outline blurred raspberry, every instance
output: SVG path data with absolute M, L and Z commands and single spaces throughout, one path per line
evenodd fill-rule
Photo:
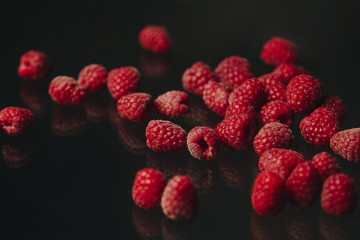
M 160 53 L 166 52 L 169 50 L 170 46 L 170 38 L 168 34 L 166 29 L 164 27 L 155 25 L 146 25 L 141 31 L 139 35 L 139 42 L 142 47 L 147 50 L 149 50 L 153 52 Z
M 78 107 L 72 106 L 64 106 L 56 105 L 52 117 L 51 126 L 52 130 L 55 135 L 64 136 L 69 136 L 74 135 L 84 130 L 87 122 L 87 117 L 83 110 Z
M 2 132 L 10 136 L 18 136 L 23 134 L 27 131 L 33 126 L 34 122 L 34 117 L 33 113 L 29 110 L 25 108 L 13 107 L 9 107 L 2 109 L 0 112 L 0 132 Z
M 290 63 L 279 64 L 278 66 L 273 72 L 273 73 L 278 74 L 282 76 L 284 81 L 283 83 L 286 84 L 294 77 L 301 74 L 309 74 L 309 72 L 305 69 L 301 67 L 295 66 L 294 64 Z
M 332 111 L 335 115 L 339 122 L 340 124 L 343 120 L 345 115 L 346 109 L 346 108 L 341 99 L 335 96 L 325 96 L 323 100 L 322 101 L 322 107 L 327 108 Z
M 36 142 L 33 137 L 29 137 L 28 136 L 24 137 L 20 137 L 15 139 L 17 140 L 11 139 L 1 146 L 2 151 L 3 159 L 6 165 L 11 168 L 20 168 L 26 165 L 29 161 L 37 146 Z
M 277 66 L 283 63 L 294 63 L 297 59 L 297 54 L 295 50 L 296 47 L 295 44 L 285 39 L 278 37 L 273 37 L 264 44 L 263 47 L 260 57 L 266 64 L 273 65 Z
M 27 80 L 36 81 L 44 79 L 49 73 L 51 69 L 51 63 L 47 56 L 43 53 L 38 51 L 32 50 L 30 50 L 22 55 L 20 59 L 20 64 L 18 68 L 18 73 L 20 77 Z
M 82 69 L 79 74 L 78 79 L 79 84 L 81 84 L 87 91 L 94 92 L 98 92 L 102 90 L 106 87 L 107 77 L 108 74 L 106 69 L 102 66 L 98 64 L 90 64 Z

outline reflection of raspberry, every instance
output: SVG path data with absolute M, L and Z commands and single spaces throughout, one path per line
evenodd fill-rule
M 91 121 L 96 122 L 100 122 L 106 119 L 107 115 L 107 100 L 104 96 L 100 95 L 89 95 L 85 100 L 83 104 L 84 107 L 88 118 Z
M 201 95 L 202 95 L 204 88 L 205 85 L 210 81 L 216 81 L 216 76 L 209 66 L 207 64 L 200 62 L 196 62 L 189 68 L 185 71 L 182 77 L 182 84 L 184 89 L 189 92 L 194 94 Z
M 76 107 L 68 106 L 67 107 L 56 105 L 53 113 L 51 125 L 52 130 L 54 134 L 61 136 L 68 136 L 73 135 L 83 130 L 87 122 L 87 118 L 86 114 L 82 111 L 82 109 Z
M 259 106 L 264 97 L 264 89 L 262 85 L 259 80 L 255 78 L 250 78 L 252 79 L 247 79 L 241 86 L 233 90 L 229 97 L 229 103 L 232 104 L 239 101 L 245 103 L 249 105 L 253 105 L 255 108 Z
M 144 49 L 152 51 L 158 53 L 167 52 L 170 47 L 170 39 L 166 30 L 164 27 L 153 25 L 149 25 L 144 27 L 141 31 L 139 35 L 139 42 L 140 44 Z
M 295 44 L 285 39 L 278 37 L 273 37 L 263 45 L 263 47 L 260 58 L 266 63 L 270 65 L 278 65 L 284 63 L 292 63 L 296 61 L 297 59 L 297 55 L 295 49 L 296 48 Z
M 206 127 L 195 127 L 188 133 L 187 140 L 187 144 L 189 151 L 193 157 L 198 159 L 201 160 L 207 161 L 216 158 L 219 151 L 219 143 L 218 138 L 214 130 L 210 128 Z
M 330 140 L 330 146 L 333 151 L 337 154 L 341 156 L 349 161 L 355 162 L 359 162 L 360 160 L 360 128 L 352 128 L 354 129 L 349 129 L 336 133 Z
M 1 131 L 11 136 L 16 136 L 21 135 L 25 132 L 31 128 L 34 122 L 34 117 L 33 113 L 29 110 L 24 108 L 12 107 L 8 107 L 0 111 L 0 123 Z
M 191 159 L 188 164 L 187 167 L 187 174 L 191 179 L 194 185 L 198 190 L 199 194 L 205 194 L 210 193 L 213 188 L 212 187 L 216 184 L 218 179 L 217 178 L 218 175 L 217 166 L 214 162 L 212 163 L 206 162 L 201 162 L 197 160 L 193 159 Z
M 316 154 L 312 159 L 312 163 L 319 173 L 319 174 L 323 181 L 324 180 L 329 176 L 333 174 L 338 173 L 340 170 L 339 163 L 335 157 L 334 157 L 330 154 L 326 152 L 321 152 L 323 153 Z
M 78 78 L 78 82 L 82 85 L 83 85 L 85 89 L 91 92 L 98 92 L 102 90 L 106 87 L 107 75 L 107 70 L 102 66 L 98 64 L 92 64 L 83 68 L 80 72 Z
M 122 68 L 114 69 L 109 72 L 107 80 L 107 85 L 112 97 L 117 100 L 121 98 L 123 96 L 136 91 L 138 88 L 140 80 L 141 75 L 139 71 L 134 67 L 120 67 Z
M 256 113 L 254 107 L 245 103 L 241 101 L 237 101 L 233 103 L 227 108 L 225 116 L 226 118 L 236 114 L 241 114 L 245 113 L 255 117 Z
M 140 68 L 142 73 L 148 77 L 153 78 L 160 77 L 167 73 L 169 69 L 170 65 L 169 61 L 166 57 L 166 56 L 161 55 L 153 54 L 149 52 L 145 52 L 141 55 L 140 60 Z
M 263 106 L 259 114 L 262 124 L 264 125 L 271 122 L 277 122 L 285 124 L 289 126 L 289 127 L 292 125 L 293 121 L 293 115 L 292 111 L 287 103 L 282 101 L 272 101 Z
M 27 83 L 29 84 L 25 84 L 20 87 L 20 95 L 25 105 L 32 111 L 36 114 L 41 114 L 45 112 L 45 110 L 49 104 L 50 100 L 50 98 L 47 92 L 47 85 L 45 90 L 44 86 L 34 85 L 34 83 Z
M 48 91 L 52 99 L 59 104 L 64 105 L 80 105 L 85 99 L 87 95 L 85 90 L 83 86 L 79 84 L 78 83 L 74 78 L 66 76 L 58 76 L 52 80 L 49 86 L 49 90 Z
M 322 103 L 322 107 L 327 108 L 333 112 L 340 123 L 343 121 L 345 115 L 346 109 L 341 99 L 335 96 L 327 96 L 323 99 Z
M 31 50 L 22 55 L 22 56 L 20 60 L 20 64 L 18 70 L 18 72 L 19 76 L 23 78 L 23 79 L 35 81 L 44 79 L 49 73 L 51 68 L 51 63 L 47 56 L 44 53 L 32 50 Z
M 153 100 L 150 94 L 144 93 L 133 93 L 124 96 L 120 98 L 117 102 L 117 107 L 119 114 L 122 118 L 125 118 L 134 121 L 144 121 L 148 119 L 152 116 L 153 112 Z
M 147 153 L 147 166 L 148 168 L 152 168 L 160 171 L 165 177 L 169 179 L 176 175 L 183 175 L 186 173 L 187 161 L 186 157 L 182 153 L 164 152 L 157 152 L 150 150 Z
M 11 141 L 11 140 L 5 144 L 4 143 L 1 147 L 3 156 L 3 159 L 6 165 L 11 168 L 20 168 L 26 165 L 30 159 L 32 154 L 34 151 L 36 147 L 36 143 L 34 143 L 34 139 L 32 138 L 27 137 L 23 138 L 19 137 L 21 138 L 16 138 L 16 141 Z
M 295 66 L 294 64 L 288 63 L 283 63 L 285 64 L 280 64 L 273 72 L 273 73 L 278 74 L 282 76 L 285 84 L 286 84 L 294 77 L 301 74 L 309 74 L 308 71 L 301 67 Z
M 133 222 L 135 226 L 137 232 L 141 234 L 141 235 L 149 238 L 153 238 L 159 236 L 161 233 L 161 221 L 163 216 L 161 212 L 159 211 L 148 211 L 140 208 L 136 206 L 134 206 L 132 213 Z
M 188 101 L 188 96 L 185 92 L 172 90 L 174 91 L 169 91 L 157 97 L 155 101 L 155 106 L 158 111 L 162 114 L 168 117 L 176 118 L 177 117 L 181 117 L 186 114 L 189 110 Z
M 225 87 L 220 83 L 214 82 L 210 82 L 204 86 L 203 97 L 203 99 L 205 103 L 209 108 L 210 109 L 216 113 L 222 116 L 224 116 L 227 108 L 229 104 L 228 103 L 229 93 Z

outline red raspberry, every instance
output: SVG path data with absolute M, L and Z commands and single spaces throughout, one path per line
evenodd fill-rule
M 259 114 L 262 124 L 264 125 L 271 122 L 277 122 L 285 124 L 289 126 L 289 127 L 292 125 L 293 121 L 293 113 L 289 106 L 286 102 L 280 101 L 272 101 L 263 106 L 260 111 Z
M 291 79 L 288 85 L 285 93 L 287 101 L 292 109 L 297 113 L 301 113 L 304 114 L 310 112 L 316 105 L 321 96 L 321 85 L 319 81 L 313 77 L 309 75 L 301 74 Z
M 281 84 L 285 84 L 287 83 L 283 77 L 282 76 L 282 75 L 275 73 L 268 73 L 270 74 L 266 74 L 258 78 L 258 79 L 264 87 L 266 89 L 270 88 L 271 86 Z
M 150 94 L 144 93 L 133 93 L 124 96 L 120 98 L 117 102 L 117 107 L 119 114 L 122 118 L 125 118 L 134 121 L 143 121 L 148 119 L 152 116 L 153 112 L 153 100 Z
M 304 162 L 304 156 L 294 151 L 285 149 L 280 149 L 274 148 L 266 151 L 260 156 L 259 162 L 259 166 L 260 170 L 265 171 L 269 171 L 277 173 L 283 178 L 286 179 L 290 174 L 294 167 L 298 164 L 302 162 Z
M 333 151 L 337 154 L 341 156 L 349 161 L 355 162 L 359 162 L 360 160 L 360 128 L 352 128 L 354 129 L 349 129 L 336 133 L 330 140 L 330 146 Z
M 285 207 L 286 203 L 284 187 L 284 180 L 278 175 L 274 173 L 270 172 L 263 172 L 258 175 L 255 180 L 251 195 L 252 203 L 254 209 L 258 214 L 263 215 L 275 215 L 281 211 Z
M 256 133 L 256 125 L 253 117 L 247 114 L 236 114 L 224 119 L 223 121 L 219 123 L 215 130 L 221 142 L 226 146 L 230 148 L 238 151 L 247 149 L 251 144 L 253 140 Z
M 167 217 L 174 220 L 183 219 L 189 219 L 193 218 L 196 214 L 198 206 L 198 197 L 196 189 L 193 184 L 190 178 L 187 176 L 176 175 L 168 182 L 164 190 L 161 200 L 161 206 L 164 213 Z
M 193 157 L 199 159 L 199 160 L 208 161 L 213 159 L 216 158 L 219 151 L 219 143 L 218 138 L 215 132 L 215 130 L 208 127 L 195 127 L 188 133 L 187 138 L 187 144 L 189 151 Z
M 189 92 L 198 95 L 202 95 L 203 93 L 204 87 L 208 82 L 213 81 L 217 81 L 216 76 L 209 66 L 207 64 L 200 62 L 196 62 L 189 68 L 185 71 L 182 77 L 182 84 L 184 89 Z
M 294 205 L 301 207 L 307 207 L 311 205 L 316 199 L 318 195 L 321 186 L 321 182 L 320 177 L 318 172 L 311 162 L 307 161 L 298 164 L 294 169 L 286 181 L 285 186 L 288 198 Z
M 343 120 L 345 115 L 346 110 L 345 105 L 344 105 L 342 100 L 339 98 L 335 96 L 326 96 L 322 102 L 322 107 L 324 107 L 330 109 L 335 115 L 339 122 L 340 124 Z
M 43 53 L 38 51 L 30 50 L 21 56 L 19 68 L 18 66 L 18 72 L 19 76 L 23 78 L 23 79 L 35 81 L 44 79 L 49 73 L 51 68 L 51 63 L 47 56 Z
M 59 104 L 64 105 L 80 105 L 85 99 L 87 95 L 85 90 L 83 86 L 79 84 L 78 83 L 74 78 L 66 76 L 59 76 L 54 78 L 51 82 L 49 86 L 49 90 L 48 91 L 52 99 Z
M 225 114 L 225 118 L 229 117 L 236 114 L 248 114 L 251 116 L 255 117 L 256 113 L 254 107 L 243 102 L 239 101 L 236 102 L 231 104 L 227 109 Z
M 21 135 L 29 129 L 31 128 L 34 122 L 34 117 L 33 113 L 29 110 L 24 108 L 14 107 L 8 107 L 0 111 L 0 128 L 1 126 L 0 132 L 3 132 L 11 136 L 16 136 Z
M 282 84 L 274 84 L 276 85 L 272 85 L 267 88 L 265 88 L 266 100 L 267 102 L 276 101 L 280 101 L 287 102 L 286 95 L 285 95 L 287 87 L 286 85 Z
M 338 173 L 340 174 L 334 174 L 328 177 L 324 182 L 322 191 L 321 196 L 321 205 L 325 212 L 335 215 L 346 215 L 352 213 L 356 206 L 356 190 L 354 180 L 348 176 L 344 174 Z
M 112 97 L 113 98 L 117 100 L 121 98 L 123 96 L 136 91 L 138 88 L 140 80 L 141 75 L 139 71 L 134 67 L 120 67 L 122 68 L 114 69 L 109 72 L 107 80 L 107 85 Z
M 164 27 L 153 25 L 149 25 L 144 27 L 141 31 L 139 35 L 139 42 L 140 44 L 144 49 L 159 53 L 167 52 L 169 50 L 170 46 L 170 39 L 166 29 Z
M 230 94 L 229 99 L 229 103 L 232 104 L 232 103 L 240 101 L 245 103 L 249 105 L 253 105 L 255 108 L 259 106 L 264 97 L 264 89 L 262 85 L 259 80 L 255 78 L 250 78 L 252 79 L 247 79 L 241 86 L 237 88 Z
M 273 148 L 288 148 L 291 146 L 294 137 L 292 132 L 287 125 L 280 123 L 276 122 L 272 122 L 264 125 L 260 130 L 255 137 L 253 144 L 255 152 L 260 155 L 267 150 Z
M 92 64 L 83 68 L 80 72 L 78 78 L 78 82 L 82 85 L 83 85 L 85 89 L 91 92 L 98 92 L 102 90 L 106 87 L 107 77 L 107 70 L 102 66 L 98 64 Z
M 147 209 L 155 209 L 160 207 L 160 203 L 161 197 L 165 187 L 167 181 L 163 174 L 157 170 L 149 168 L 144 168 L 146 169 L 139 170 L 136 175 L 132 190 L 132 197 L 136 205 L 142 208 Z
M 184 92 L 180 91 L 174 91 L 169 91 L 157 97 L 155 101 L 155 106 L 158 111 L 165 116 L 174 118 L 183 116 L 189 111 L 188 100 L 188 96 L 189 95 Z
M 297 54 L 295 50 L 296 47 L 295 44 L 285 39 L 278 37 L 273 37 L 263 45 L 263 48 L 260 56 L 263 61 L 267 64 L 272 65 L 279 65 L 283 63 L 294 63 L 297 59 Z
M 312 162 L 314 166 L 317 170 L 319 173 L 319 174 L 323 181 L 324 180 L 329 176 L 336 173 L 340 172 L 339 161 L 338 163 L 337 159 L 330 154 L 326 152 L 323 152 L 318 154 L 313 157 Z
M 210 109 L 216 113 L 222 116 L 224 116 L 229 104 L 228 103 L 229 93 L 225 87 L 220 83 L 214 82 L 210 82 L 204 86 L 203 97 L 203 99 L 205 103 L 209 108 Z
M 326 108 L 318 108 L 310 114 L 310 116 L 304 118 L 300 123 L 300 127 L 301 133 L 307 142 L 316 146 L 328 146 L 330 142 L 332 136 L 339 131 L 339 125 L 338 121 L 333 112 Z
M 286 84 L 294 77 L 301 74 L 309 74 L 309 72 L 303 68 L 301 67 L 295 66 L 294 64 L 290 63 L 283 63 L 285 64 L 280 64 L 273 72 L 273 73 L 281 75 L 283 78 L 283 83 Z
M 186 147 L 186 133 L 184 129 L 177 125 L 169 121 L 161 120 L 153 120 L 148 123 L 146 130 L 147 143 L 146 141 L 147 146 L 155 151 L 166 152 L 180 151 Z

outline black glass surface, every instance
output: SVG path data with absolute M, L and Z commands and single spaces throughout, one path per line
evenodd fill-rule
M 36 121 L 31 131 L 20 137 L 1 137 L 0 198 L 0 239 L 360 239 L 360 211 L 359 206 L 350 216 L 336 217 L 323 213 L 319 201 L 309 208 L 300 209 L 288 204 L 285 210 L 275 217 L 260 217 L 252 209 L 250 198 L 251 188 L 257 169 L 258 156 L 252 150 L 237 152 L 223 148 L 215 161 L 204 163 L 192 158 L 187 151 L 166 154 L 153 152 L 145 146 L 145 123 L 133 123 L 119 118 L 115 105 L 108 92 L 90 96 L 86 103 L 78 107 L 63 107 L 52 102 L 47 92 L 48 83 L 57 75 L 76 76 L 83 67 L 92 63 L 102 64 L 109 70 L 123 66 L 135 66 L 143 73 L 139 91 L 150 93 L 154 98 L 170 89 L 182 90 L 181 75 L 194 61 L 203 61 L 214 67 L 226 56 L 237 55 L 248 58 L 252 65 L 256 77 L 273 70 L 259 59 L 262 44 L 274 36 L 281 36 L 297 43 L 299 56 L 297 64 L 304 67 L 324 84 L 324 94 L 340 96 L 348 108 L 342 129 L 360 127 L 359 60 L 359 14 L 357 1 L 213 1 L 176 0 L 168 1 L 57 1 L 10 1 L 1 3 L 0 10 L 1 43 L 0 66 L 0 107 L 14 106 L 27 107 L 35 113 Z M 131 198 L 131 189 L 135 174 L 140 169 L 147 167 L 159 168 L 168 177 L 177 174 L 189 174 L 199 190 L 199 210 L 195 219 L 190 221 L 170 221 L 160 211 L 146 211 L 136 207 Z M 42 51 L 48 55 L 53 64 L 51 75 L 43 82 L 30 82 L 21 79 L 17 74 L 20 55 L 31 49 Z M 142 51 L 137 40 L 139 31 L 147 24 L 159 24 L 167 27 L 173 43 L 171 51 L 161 56 Z M 190 95 L 190 113 L 183 118 L 172 120 L 188 130 L 199 125 L 215 126 L 222 119 L 207 109 L 199 96 Z M 302 153 L 309 159 L 316 153 L 332 149 L 314 147 L 305 143 L 299 132 L 298 125 L 303 116 L 297 116 L 292 129 L 295 134 L 294 149 Z M 338 157 L 343 172 L 354 178 L 360 190 L 360 165 Z M 167 119 L 157 114 L 154 118 Z

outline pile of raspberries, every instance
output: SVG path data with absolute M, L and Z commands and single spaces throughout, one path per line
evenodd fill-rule
M 289 202 L 299 207 L 309 207 L 321 195 L 321 205 L 325 212 L 335 215 L 343 215 L 351 213 L 356 205 L 356 192 L 354 180 L 345 174 L 340 173 L 339 162 L 334 156 L 326 152 L 319 153 L 309 160 L 299 153 L 291 150 L 294 136 L 291 129 L 295 114 L 306 114 L 299 126 L 305 141 L 317 147 L 330 146 L 334 153 L 352 162 L 360 162 L 360 127 L 340 131 L 340 125 L 344 118 L 345 107 L 341 99 L 335 96 L 322 96 L 323 85 L 304 68 L 294 65 L 297 59 L 296 44 L 279 37 L 273 37 L 264 44 L 260 57 L 266 64 L 275 66 L 273 72 L 254 78 L 249 60 L 238 56 L 230 56 L 221 61 L 214 70 L 204 62 L 197 62 L 183 72 L 182 84 L 185 91 L 172 90 L 162 94 L 154 100 L 150 94 L 143 92 L 137 92 L 141 78 L 139 70 L 131 66 L 120 67 L 109 72 L 101 65 L 92 64 L 82 68 L 77 80 L 68 76 L 57 76 L 51 81 L 48 91 L 53 101 L 61 105 L 79 105 L 86 99 L 88 92 L 99 92 L 107 88 L 112 98 L 117 101 L 117 109 L 120 117 L 136 122 L 149 121 L 146 130 L 146 145 L 151 149 L 158 152 L 177 152 L 187 148 L 192 156 L 201 161 L 210 161 L 216 159 L 221 145 L 236 151 L 241 151 L 252 147 L 259 156 L 259 173 L 254 182 L 251 197 L 254 210 L 261 215 L 274 215 L 280 212 Z M 176 175 L 168 181 L 161 171 L 150 168 L 137 171 L 132 191 L 132 197 L 136 205 L 145 209 L 162 208 L 164 214 L 171 219 L 190 219 L 195 216 L 198 208 L 198 197 L 196 188 L 189 177 L 184 175 Z M 166 120 L 150 120 L 155 111 L 168 118 L 181 118 L 189 112 L 188 93 L 201 96 L 207 107 L 224 119 L 213 129 L 206 126 L 197 126 L 187 133 L 181 126 Z M 21 57 L 18 73 L 22 78 L 33 81 L 44 79 L 48 75 L 51 65 L 46 55 L 36 51 L 29 51 Z M 11 135 L 20 135 L 31 126 L 34 118 L 31 112 L 25 109 L 11 107 L 0 111 L 1 131 Z M 157 53 L 167 52 L 171 47 L 171 41 L 166 29 L 160 26 L 148 25 L 139 33 L 139 43 L 144 49 Z

